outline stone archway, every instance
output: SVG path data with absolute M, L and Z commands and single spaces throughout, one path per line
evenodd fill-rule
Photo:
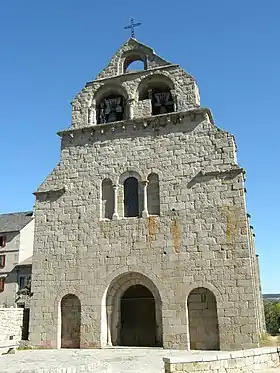
M 162 304 L 160 295 L 158 289 L 148 277 L 136 272 L 129 272 L 115 278 L 107 290 L 106 301 L 107 345 L 154 346 L 162 346 L 162 336 L 163 332 L 162 325 Z M 144 317 L 141 312 L 137 312 L 137 307 L 141 308 L 143 314 L 145 306 L 150 310 L 150 315 Z M 141 328 L 139 328 L 139 321 L 141 324 Z
M 67 294 L 62 298 L 61 303 L 61 348 L 80 348 L 80 340 L 81 318 L 81 306 L 79 298 L 73 294 Z
M 211 290 L 201 287 L 200 287 L 192 290 L 189 295 L 187 301 L 189 324 L 190 347 L 191 351 L 197 349 L 202 350 L 219 350 L 220 348 L 219 326 L 218 321 L 216 297 Z
M 121 300 L 121 324 L 119 340 L 122 346 L 139 346 L 152 347 L 157 345 L 156 339 L 156 324 L 155 301 L 153 295 L 149 289 L 142 285 L 132 285 L 123 293 Z

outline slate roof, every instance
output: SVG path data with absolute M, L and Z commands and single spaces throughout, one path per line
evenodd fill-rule
M 0 233 L 12 232 L 19 231 L 26 226 L 29 222 L 33 220 L 33 212 L 31 211 L 27 211 L 23 212 L 19 212 L 4 214 L 0 214 Z

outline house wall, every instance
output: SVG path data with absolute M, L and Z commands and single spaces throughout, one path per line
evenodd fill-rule
M 0 255 L 2 254 L 6 255 L 4 268 L 0 268 L 0 275 L 5 277 L 4 291 L 0 293 L 0 306 L 10 307 L 16 305 L 17 294 L 16 294 L 19 289 L 19 284 L 18 282 L 21 275 L 31 276 L 31 266 L 27 266 L 27 268 L 18 266 L 19 263 L 31 256 L 33 252 L 34 230 L 34 220 L 33 220 L 25 226 L 20 232 L 14 232 L 2 233 L 7 237 L 6 246 L 2 248 L 0 246 Z
M 17 274 L 15 270 L 14 272 L 14 267 L 18 264 L 19 260 L 20 232 L 9 232 L 4 234 L 7 238 L 6 245 L 4 248 L 0 248 L 0 254 L 6 254 L 5 267 L 0 269 L 0 277 L 5 275 L 5 283 L 4 292 L 0 292 L 0 306 L 10 307 L 15 305 L 16 294 L 17 290 Z
M 33 219 L 24 227 L 23 228 L 20 233 L 20 244 L 19 259 L 19 263 L 23 261 L 29 257 L 32 256 L 33 252 L 34 234 L 34 228 L 35 220 Z

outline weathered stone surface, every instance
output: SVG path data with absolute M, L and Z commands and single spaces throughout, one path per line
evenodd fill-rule
M 32 281 L 31 341 L 34 345 L 50 348 L 61 347 L 61 298 L 68 294 L 74 294 L 81 302 L 80 348 L 95 348 L 121 344 L 122 325 L 128 321 L 122 318 L 122 296 L 129 287 L 137 284 L 147 287 L 154 297 L 156 330 L 154 343 L 169 348 L 190 349 L 193 333 L 189 321 L 188 297 L 194 289 L 198 289 L 196 303 L 205 308 L 216 301 L 216 318 L 211 312 L 211 320 L 215 320 L 215 348 L 233 349 L 257 346 L 263 327 L 258 268 L 253 240 L 249 239 L 250 229 L 245 207 L 244 172 L 237 164 L 235 142 L 232 135 L 214 126 L 210 111 L 199 107 L 198 89 L 194 80 L 180 68 L 154 56 L 152 51 L 143 48 L 134 41 L 130 41 L 118 53 L 99 78 L 85 87 L 73 102 L 73 118 L 70 129 L 59 132 L 62 138 L 60 163 L 38 188 L 35 213 L 36 223 Z M 149 87 L 155 75 L 155 87 L 170 85 L 172 96 L 177 101 L 172 113 L 151 116 L 151 100 L 145 103 L 138 99 L 143 89 Z M 98 101 L 114 92 L 123 95 L 128 105 L 124 121 L 96 125 Z M 129 53 L 136 54 L 135 49 L 148 54 L 147 59 L 159 62 L 138 73 L 121 74 L 120 63 Z M 128 188 L 126 183 L 129 178 L 138 185 L 137 189 Z M 136 345 L 139 336 L 135 335 Z
M 9 349 L 18 345 L 21 339 L 22 334 L 23 312 L 23 308 L 0 308 L 0 353 L 6 353 Z
M 226 353 L 217 353 L 216 355 L 212 352 L 207 354 L 203 353 L 199 355 L 193 355 L 189 354 L 184 357 L 180 356 L 176 357 L 164 358 L 165 368 L 166 373 L 180 372 L 181 373 L 207 372 L 224 373 L 246 373 L 263 372 L 261 373 L 273 372 L 277 373 L 280 369 L 279 348 L 276 347 L 272 348 L 260 348 Z

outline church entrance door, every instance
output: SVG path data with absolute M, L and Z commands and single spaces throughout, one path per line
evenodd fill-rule
M 120 341 L 121 346 L 143 346 L 147 347 L 156 346 L 156 323 L 155 300 L 149 289 L 141 285 L 133 285 L 125 291 L 121 299 L 121 318 Z

